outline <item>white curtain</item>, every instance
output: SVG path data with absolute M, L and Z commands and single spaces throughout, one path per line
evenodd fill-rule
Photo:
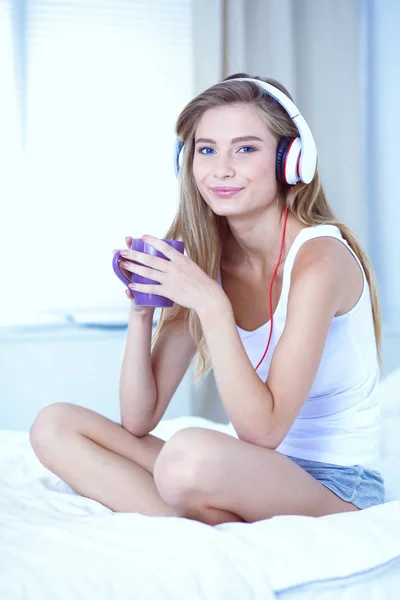
M 377 275 L 383 312 L 386 344 L 390 353 L 385 362 L 389 370 L 400 363 L 393 360 L 395 345 L 399 357 L 400 272 L 396 265 L 400 259 L 400 237 L 398 233 L 400 209 L 395 185 L 399 161 L 397 108 L 400 104 L 400 84 L 397 75 L 400 50 L 400 3 L 388 0 L 194 0 L 196 19 L 194 26 L 195 69 L 194 86 L 197 93 L 230 74 L 241 71 L 254 75 L 273 77 L 286 86 L 312 129 L 318 149 L 320 174 L 327 197 L 337 216 L 353 229 L 371 259 Z M 218 401 L 212 372 L 193 394 L 192 403 L 194 413 L 220 420 L 227 418 Z
M 0 326 L 63 319 L 66 314 L 78 315 L 88 311 L 95 313 L 126 312 L 127 302 L 123 286 L 111 270 L 112 249 L 123 247 L 125 235 L 140 237 L 144 232 L 162 237 L 173 218 L 177 204 L 177 189 L 173 165 L 174 127 L 177 115 L 192 95 L 191 0 L 34 0 L 0 0 L 0 155 L 4 169 L 0 182 L 2 210 L 0 249 L 0 268 L 2 275 Z
M 365 117 L 365 148 L 367 195 L 369 214 L 369 235 L 370 247 L 380 287 L 387 344 L 396 354 L 397 362 L 392 359 L 392 350 L 390 350 L 388 369 L 400 365 L 400 237 L 399 233 L 400 207 L 398 188 L 398 179 L 400 159 L 400 124 L 398 113 L 400 102 L 400 79 L 398 75 L 400 51 L 400 3 L 389 0 L 369 0 L 363 3 L 365 60 L 365 86 L 367 101 L 367 109 Z
M 254 75 L 274 77 L 287 87 L 310 125 L 317 143 L 321 175 L 328 197 L 338 216 L 351 226 L 362 242 L 366 241 L 366 224 L 363 210 L 364 194 L 362 157 L 364 90 L 362 86 L 360 9 L 358 3 L 344 0 L 234 0 L 194 0 L 198 10 L 194 30 L 195 68 L 195 90 L 199 91 L 230 74 L 241 71 Z M 207 44 L 202 43 L 207 35 Z M 214 24 L 209 28 L 210 20 Z

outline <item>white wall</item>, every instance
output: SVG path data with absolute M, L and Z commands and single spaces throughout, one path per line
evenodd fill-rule
M 118 398 L 119 377 L 125 342 L 126 330 L 107 331 L 92 329 L 82 329 L 71 326 L 55 328 L 18 332 L 18 330 L 0 331 L 0 429 L 27 430 L 42 406 L 58 401 L 75 403 L 92 409 L 115 421 L 120 421 Z M 190 367 L 174 396 L 164 418 L 171 418 L 190 413 L 191 385 L 190 378 Z
M 70 402 L 87 407 L 119 423 L 118 384 L 126 334 L 126 330 L 106 331 L 91 329 L 82 329 L 66 326 L 61 328 L 23 333 L 12 331 L 0 333 L 0 429 L 28 430 L 40 408 L 50 403 L 58 401 Z M 193 365 L 191 365 L 171 401 L 164 419 L 190 415 L 206 416 L 220 422 L 227 422 L 226 413 L 220 401 L 212 371 L 201 386 L 192 386 Z M 385 337 L 384 352 L 385 376 L 400 365 L 398 336 L 389 334 Z

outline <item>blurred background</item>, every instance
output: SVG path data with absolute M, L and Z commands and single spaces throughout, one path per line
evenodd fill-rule
M 193 96 L 228 75 L 239 71 L 276 78 L 287 87 L 314 133 L 319 153 L 320 171 L 329 202 L 339 218 L 353 229 L 372 261 L 377 276 L 384 319 L 384 359 L 386 376 L 400 364 L 400 237 L 398 233 L 400 210 L 396 181 L 399 175 L 400 103 L 400 2 L 396 0 L 68 0 L 0 0 L 0 276 L 0 429 L 27 430 L 41 407 L 56 400 L 78 403 L 119 421 L 118 393 L 119 373 L 124 350 L 129 302 L 111 268 L 112 249 L 123 247 L 125 235 L 140 237 L 144 232 L 163 238 L 177 209 L 177 188 L 173 166 L 174 126 L 179 112 Z M 199 386 L 193 386 L 190 366 L 164 418 L 192 414 L 225 421 L 212 373 Z

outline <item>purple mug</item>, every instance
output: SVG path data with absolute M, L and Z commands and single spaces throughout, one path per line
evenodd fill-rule
M 163 296 L 134 291 L 135 304 L 139 306 L 164 307 L 172 307 L 175 302 Z M 131 273 L 131 279 L 129 279 L 121 272 L 119 264 L 120 250 L 114 253 L 112 264 L 113 269 L 118 278 L 127 286 L 132 282 L 137 283 L 151 284 L 160 285 L 160 283 L 144 277 L 135 273 Z M 132 240 L 131 249 L 134 250 L 159 257 L 164 259 L 169 260 L 166 256 L 145 242 L 140 238 L 136 238 Z M 181 241 L 164 239 L 164 241 L 176 249 L 183 254 L 184 252 L 184 243 Z M 142 264 L 134 260 L 135 264 Z

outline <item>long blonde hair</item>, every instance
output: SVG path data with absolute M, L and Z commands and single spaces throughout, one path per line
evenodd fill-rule
M 194 141 L 196 128 L 202 115 L 209 109 L 232 104 L 244 103 L 254 105 L 260 112 L 272 134 L 279 140 L 284 136 L 296 137 L 299 132 L 284 109 L 255 83 L 232 81 L 230 79 L 241 77 L 258 79 L 272 84 L 291 98 L 285 87 L 274 79 L 255 77 L 242 73 L 238 73 L 211 87 L 191 100 L 179 115 L 176 126 L 176 134 L 184 144 L 184 148 L 178 183 L 179 189 L 179 203 L 176 216 L 164 237 L 170 239 L 183 240 L 188 257 L 203 269 L 212 279 L 216 279 L 224 243 L 229 232 L 226 218 L 215 214 L 203 199 L 198 190 L 193 174 Z M 308 226 L 327 224 L 338 226 L 344 238 L 358 257 L 362 265 L 370 288 L 375 335 L 379 364 L 382 365 L 381 352 L 381 315 L 375 278 L 371 264 L 352 231 L 345 225 L 338 221 L 326 199 L 317 170 L 310 184 L 299 182 L 292 187 L 286 184 L 278 184 L 278 195 L 283 213 L 286 203 L 297 220 Z M 197 348 L 197 360 L 194 380 L 196 381 L 210 370 L 211 362 L 200 321 L 194 310 L 175 305 L 167 318 L 163 308 L 152 339 L 153 346 L 167 321 L 183 317 Z

